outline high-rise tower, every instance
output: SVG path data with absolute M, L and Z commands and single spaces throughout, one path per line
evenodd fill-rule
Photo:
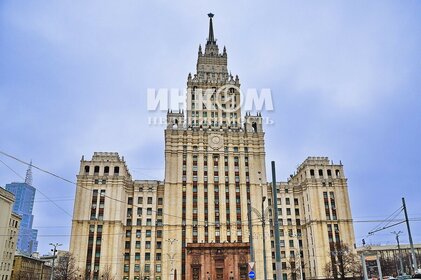
M 163 247 L 163 254 L 174 256 L 175 261 L 163 263 L 163 279 L 203 279 L 204 275 L 210 279 L 247 279 L 249 254 L 248 201 L 254 209 L 261 209 L 262 195 L 266 197 L 265 208 L 270 200 L 266 188 L 264 135 L 260 115 L 256 116 L 246 115 L 245 119 L 241 119 L 240 100 L 240 83 L 239 78 L 228 73 L 226 48 L 221 52 L 214 36 L 213 21 L 213 14 L 209 14 L 209 34 L 204 51 L 199 47 L 196 72 L 193 76 L 189 73 L 187 81 L 187 107 L 186 116 L 181 112 L 168 112 L 168 125 L 165 131 L 165 192 L 164 203 L 171 211 L 171 215 L 164 216 L 164 233 L 167 240 Z M 262 238 L 258 238 L 255 244 L 257 274 L 263 275 L 263 247 Z M 262 237 L 262 230 L 257 216 L 253 213 L 253 235 Z M 271 270 L 270 240 L 267 244 L 267 268 Z
M 33 222 L 34 217 L 32 213 L 35 196 L 36 189 L 32 186 L 32 165 L 30 165 L 27 170 L 25 181 L 24 183 L 19 182 L 15 182 L 8 184 L 4 187 L 9 191 L 15 195 L 15 201 L 13 207 L 13 212 L 21 216 L 22 218 L 20 226 L 17 249 L 23 253 L 27 254 L 31 254 L 37 251 L 38 243 L 37 238 L 38 230 L 32 228 Z

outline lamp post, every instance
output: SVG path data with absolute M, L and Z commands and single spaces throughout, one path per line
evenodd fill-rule
M 394 234 L 395 234 L 398 248 L 398 257 L 400 264 L 400 272 L 399 270 L 398 275 L 403 275 L 404 269 L 403 270 L 403 265 L 401 251 L 399 237 L 399 235 L 403 233 L 402 231 L 397 231 L 399 232 L 394 231 L 394 232 L 391 233 Z
M 171 238 L 166 240 L 170 243 L 171 248 L 170 250 L 171 254 L 169 253 L 167 254 L 170 260 L 171 267 L 170 274 L 170 280 L 174 280 L 174 262 L 175 256 L 176 254 L 174 252 L 173 243 L 178 241 L 178 240 L 174 238 Z
M 48 245 L 53 246 L 53 249 L 50 250 L 53 251 L 53 255 L 52 268 L 50 278 L 50 280 L 53 280 L 54 278 L 54 274 L 55 258 L 57 250 L 56 248 L 60 246 L 62 246 L 62 244 L 56 243 L 55 244 L 51 243 Z
M 257 216 L 261 222 L 262 229 L 263 249 L 263 255 L 264 275 L 264 280 L 267 280 L 267 273 L 266 262 L 267 264 L 266 255 L 266 243 L 265 228 L 267 212 L 269 209 L 269 205 L 265 210 L 264 203 L 266 199 L 264 195 L 264 193 L 262 185 L 262 179 L 263 178 L 259 177 L 261 191 L 262 199 L 261 208 L 261 212 L 252 206 L 251 209 Z M 261 172 L 259 171 L 258 173 L 260 177 Z
M 262 237 L 263 243 L 263 252 L 264 270 L 264 280 L 267 280 L 266 257 L 266 246 L 265 227 L 266 222 L 265 219 L 265 212 L 264 203 L 266 199 L 266 195 L 265 197 L 264 194 L 262 183 L 261 173 L 260 171 L 258 172 L 259 176 L 259 183 L 261 190 L 262 201 L 261 206 L 261 211 L 262 215 L 261 216 L 262 227 L 263 239 Z

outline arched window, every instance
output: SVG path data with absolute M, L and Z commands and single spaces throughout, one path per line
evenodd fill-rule
M 253 132 L 257 132 L 257 123 L 255 122 L 252 123 Z
M 338 170 L 335 170 L 336 177 L 339 177 L 340 175 L 340 170 L 336 169 Z
M 114 169 L 114 174 L 119 174 L 119 166 L 115 166 Z
M 84 169 L 86 174 L 88 174 L 90 170 L 90 166 L 86 165 Z
M 95 166 L 94 169 L 94 174 L 100 173 L 99 172 L 100 167 L 99 166 Z
M 315 174 L 314 169 L 310 169 L 310 176 L 314 177 Z
M 104 169 L 104 173 L 107 174 L 109 173 L 109 166 L 105 166 Z

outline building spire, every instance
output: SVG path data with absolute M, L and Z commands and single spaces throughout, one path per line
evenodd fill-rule
M 32 186 L 33 179 L 32 174 L 32 161 L 31 159 L 29 166 L 27 170 L 25 179 L 25 183 L 31 186 Z
M 209 35 L 208 37 L 207 44 L 215 44 L 216 42 L 214 37 L 213 24 L 212 19 L 214 15 L 215 14 L 209 13 L 208 15 L 210 19 L 209 28 Z

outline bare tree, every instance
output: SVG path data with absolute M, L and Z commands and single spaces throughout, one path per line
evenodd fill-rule
M 72 253 L 65 253 L 64 255 L 59 257 L 58 260 L 57 265 L 54 270 L 54 276 L 55 280 L 76 280 L 78 277 L 78 270 L 76 266 L 75 267 L 75 262 L 74 257 L 70 254 Z
M 337 246 L 337 250 L 335 252 L 331 252 L 333 255 L 332 259 L 335 261 L 332 264 L 332 260 L 326 264 L 325 269 L 325 275 L 327 278 L 342 279 L 349 278 L 351 277 L 355 279 L 361 277 L 362 273 L 362 269 L 360 259 L 354 250 L 351 250 L 349 246 L 346 244 L 341 243 L 340 246 Z
M 101 277 L 102 280 L 115 280 L 115 274 L 113 275 L 112 273 L 111 266 L 107 265 L 109 266 L 107 266 L 102 270 Z

